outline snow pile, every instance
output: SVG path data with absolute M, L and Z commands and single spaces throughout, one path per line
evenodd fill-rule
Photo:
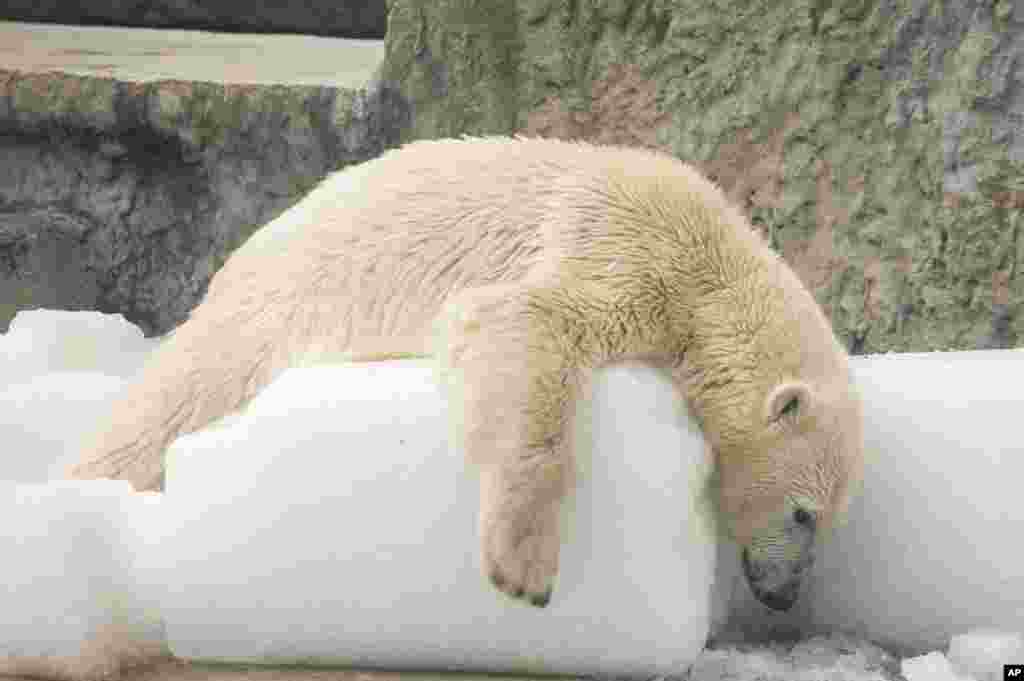
M 954 637 L 948 656 L 938 651 L 900 661 L 889 652 L 860 638 L 845 634 L 818 636 L 795 643 L 713 645 L 700 656 L 690 671 L 687 681 L 894 681 L 901 678 L 906 681 L 1003 681 L 1003 664 L 1018 663 L 1024 659 L 1024 640 L 1021 636 L 984 629 Z
M 111 402 L 159 341 L 144 338 L 140 330 L 120 316 L 83 312 L 33 310 L 19 312 L 11 324 L 9 332 L 0 338 L 0 437 L 6 451 L 31 454 L 8 455 L 5 460 L 2 479 L 38 483 L 61 477 L 67 466 L 77 461 L 79 441 L 108 409 Z
M 900 664 L 894 656 L 875 645 L 846 635 L 837 634 L 812 638 L 795 644 L 774 644 L 762 646 L 746 645 L 734 645 L 709 649 L 702 654 L 691 669 L 688 681 L 888 681 L 894 678 Z
M 99 373 L 127 378 L 136 372 L 149 353 L 160 342 L 155 339 L 145 339 L 140 329 L 127 321 L 120 315 L 110 315 L 81 311 L 28 310 L 18 312 L 2 340 L 0 355 L 0 385 L 13 385 L 34 377 L 56 372 L 82 372 Z
M 161 615 L 152 591 L 141 586 L 138 566 L 149 552 L 138 528 L 156 529 L 159 525 L 159 496 L 133 493 L 127 481 L 55 481 L 45 485 L 0 483 L 0 514 L 5 520 L 6 531 L 0 535 L 0 555 L 4 556 L 0 589 L 0 674 L 60 676 L 72 676 L 86 669 L 99 674 L 131 665 L 135 659 L 159 655 L 164 649 Z
M 948 657 L 954 668 L 961 674 L 972 677 L 976 681 L 1003 681 L 1003 666 L 1009 664 L 1024 664 L 1024 635 L 986 629 L 982 629 L 953 637 L 949 648 Z
M 110 408 L 110 403 L 127 382 L 120 377 L 99 373 L 82 371 L 48 373 L 26 379 L 19 383 L 0 388 L 0 435 L 6 451 L 14 453 L 4 460 L 3 479 L 28 483 L 43 483 L 49 480 L 62 478 L 67 468 L 78 460 L 81 439 Z
M 908 681 L 967 681 L 964 677 L 956 673 L 952 665 L 943 653 L 936 651 L 927 654 L 911 658 L 904 659 L 901 663 L 901 672 Z
M 1004 665 L 1024 664 L 1024 635 L 989 629 L 979 629 L 953 637 L 946 656 L 937 651 L 913 658 L 904 659 L 901 664 L 902 675 L 909 681 L 1004 681 Z
M 103 676 L 165 651 L 161 617 L 150 588 L 142 583 L 146 563 L 158 560 L 146 535 L 159 529 L 159 496 L 134 494 L 129 484 L 121 481 L 58 481 L 67 466 L 77 460 L 79 444 L 157 343 L 143 338 L 141 331 L 118 315 L 37 310 L 19 313 L 0 340 L 0 438 L 5 452 L 0 473 L 0 516 L 6 519 L 0 538 L 0 556 L 5 556 L 0 573 L 0 673 L 64 678 L 87 674 Z

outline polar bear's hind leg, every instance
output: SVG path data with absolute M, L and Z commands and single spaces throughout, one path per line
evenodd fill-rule
M 138 491 L 163 489 L 164 451 L 180 435 L 195 431 L 240 408 L 286 366 L 288 356 L 286 342 L 279 336 L 267 335 L 266 319 L 262 319 L 260 333 L 235 318 L 212 324 L 197 310 L 198 315 L 181 326 L 155 351 L 138 376 L 117 399 L 112 411 L 115 417 L 106 422 L 87 442 L 81 460 L 68 471 L 69 477 L 80 479 L 109 478 L 129 480 Z M 209 340 L 218 337 L 217 347 L 211 348 Z

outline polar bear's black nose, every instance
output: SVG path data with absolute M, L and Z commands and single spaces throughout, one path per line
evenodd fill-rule
M 799 591 L 799 580 L 794 580 L 784 585 L 780 589 L 773 591 L 763 591 L 756 589 L 752 589 L 755 596 L 760 602 L 773 610 L 780 611 L 787 611 L 791 609 L 797 599 Z
M 793 606 L 798 597 L 802 574 L 806 566 L 802 563 L 781 565 L 777 562 L 765 561 L 752 561 L 747 550 L 743 549 L 742 554 L 743 571 L 753 594 L 764 605 L 776 611 L 787 611 Z

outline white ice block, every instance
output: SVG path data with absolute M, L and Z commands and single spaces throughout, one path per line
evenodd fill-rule
M 14 385 L 0 386 L 0 441 L 4 446 L 5 456 L 0 457 L 0 479 L 29 483 L 40 483 L 64 477 L 67 468 L 79 460 L 82 440 L 108 411 L 113 400 L 124 387 L 126 380 L 118 376 L 81 371 L 43 374 Z
M 733 575 L 733 627 L 751 634 L 777 627 L 815 633 L 841 630 L 856 633 L 911 655 L 945 648 L 954 634 L 981 627 L 1024 632 L 1024 504 L 1021 500 L 1024 475 L 1024 441 L 1016 431 L 1024 415 L 1024 352 L 1017 350 L 884 355 L 854 358 L 855 374 L 865 400 L 865 438 L 869 457 L 863 492 L 851 507 L 849 520 L 819 552 L 819 561 L 792 612 L 773 614 L 754 600 L 738 575 L 734 547 L 725 546 L 720 564 Z
M 25 310 L 17 313 L 6 334 L 0 334 L 0 386 L 20 383 L 30 378 L 48 373 L 74 371 L 95 372 L 128 378 L 135 373 L 160 340 L 144 338 L 140 329 L 124 319 L 121 314 L 111 315 L 85 311 Z
M 1003 666 L 1009 664 L 1024 664 L 1024 634 L 984 629 L 980 629 L 970 632 L 954 636 L 951 642 L 947 656 L 954 668 L 962 675 L 970 676 L 978 681 L 1003 681 Z
M 542 611 L 499 595 L 482 576 L 478 563 L 477 482 L 449 441 L 449 416 L 429 368 L 418 362 L 403 362 L 295 369 L 286 372 L 230 424 L 180 439 L 169 451 L 166 483 L 168 579 L 163 609 L 170 648 L 176 656 L 195 660 L 270 663 L 318 662 L 393 669 L 476 670 L 650 676 L 684 671 L 700 652 L 707 635 L 714 554 L 713 516 L 705 488 L 710 468 L 700 437 L 666 377 L 649 368 L 620 366 L 598 373 L 593 400 L 577 420 L 581 481 L 566 519 L 569 526 L 553 601 Z
M 157 528 L 154 501 L 132 492 L 129 482 L 99 480 L 95 481 L 56 481 L 45 484 L 18 484 L 0 481 L 0 513 L 6 520 L 0 539 L 0 605 L 0 673 L 66 677 L 78 670 L 116 670 L 124 661 L 164 650 L 163 631 L 152 590 L 140 589 L 136 564 L 143 555 L 137 527 Z

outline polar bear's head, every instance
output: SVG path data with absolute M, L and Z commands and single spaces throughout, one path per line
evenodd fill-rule
M 741 548 L 744 573 L 756 598 L 775 610 L 787 610 L 795 602 L 801 580 L 813 563 L 817 547 L 843 518 L 852 495 L 859 489 L 863 466 L 862 407 L 845 352 L 811 298 L 793 282 L 787 294 L 788 306 L 769 302 L 755 315 L 754 333 L 743 335 L 752 308 L 729 299 L 709 313 L 716 317 L 697 326 L 696 355 L 680 372 L 680 382 L 716 458 L 720 510 L 726 527 Z
M 743 570 L 753 593 L 762 603 L 776 610 L 788 610 L 795 602 L 802 578 L 813 563 L 817 547 L 844 516 L 850 500 L 861 480 L 862 456 L 861 412 L 859 399 L 849 383 L 840 379 L 824 385 L 814 385 L 799 381 L 785 381 L 771 389 L 766 396 L 758 424 L 744 446 L 718 452 L 721 509 L 734 539 L 741 545 Z

